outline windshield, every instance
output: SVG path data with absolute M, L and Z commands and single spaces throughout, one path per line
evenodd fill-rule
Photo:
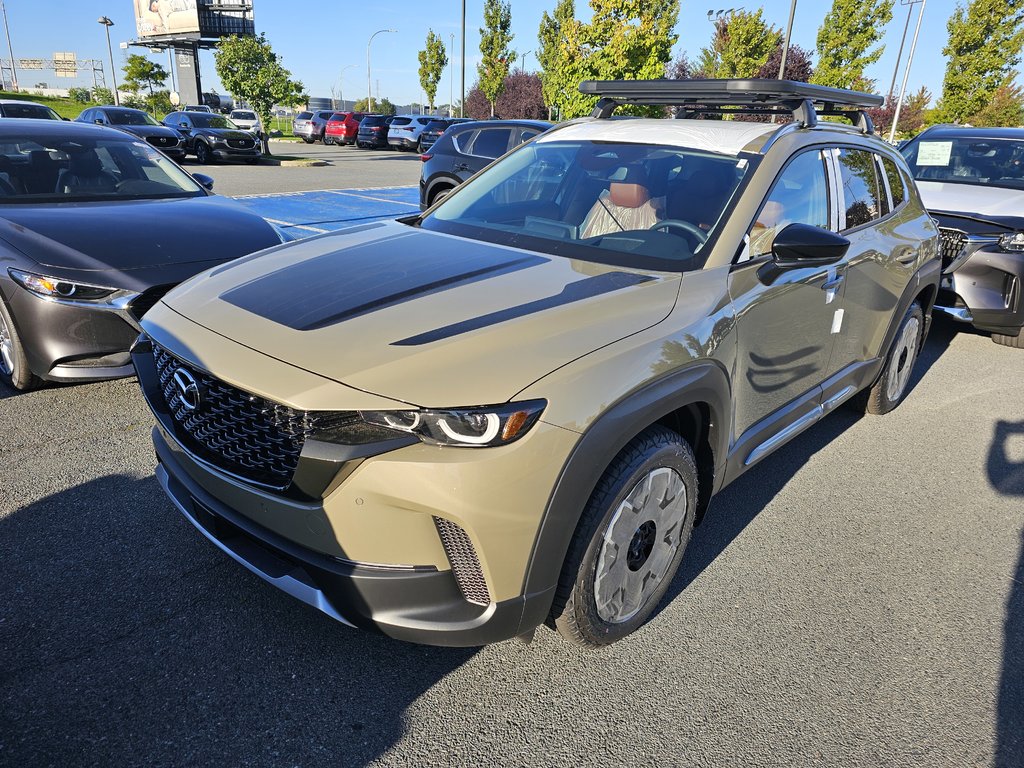
M 85 138 L 62 136 L 41 138 L 37 135 L 7 136 L 0 139 L 0 204 L 193 197 L 205 195 L 204 191 L 172 161 L 147 143 L 129 138 Z
M 462 187 L 420 223 L 424 228 L 531 250 L 628 267 L 679 270 L 699 268 L 706 257 L 699 256 L 747 170 L 747 162 L 733 157 L 672 146 L 552 140 L 527 144 Z
M 142 112 L 128 111 L 109 111 L 108 114 L 110 122 L 115 125 L 147 125 L 156 126 L 161 125 L 156 120 L 146 113 Z
M 198 128 L 231 129 L 239 128 L 229 119 L 220 115 L 199 113 L 189 115 L 194 126 Z
M 3 116 L 12 118 L 49 119 L 56 120 L 61 120 L 61 118 L 52 108 L 42 105 L 27 103 L 23 104 L 15 103 L 6 103 L 2 105 L 2 112 Z
M 960 183 L 976 185 L 1024 189 L 1024 141 L 1019 140 L 962 135 L 930 138 L 926 136 L 910 143 L 901 150 L 905 156 L 915 180 Z
M 231 119 L 240 120 L 255 120 L 256 116 L 254 112 L 239 111 L 235 111 L 230 114 Z

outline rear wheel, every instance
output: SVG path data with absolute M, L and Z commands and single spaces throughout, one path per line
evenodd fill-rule
M 0 381 L 17 390 L 26 391 L 38 387 L 43 381 L 34 375 L 29 368 L 24 348 L 4 301 L 0 299 Z
M 868 414 L 883 415 L 893 410 L 900 404 L 907 394 L 914 364 L 917 358 L 923 336 L 924 320 L 923 311 L 919 303 L 915 301 L 909 307 L 898 330 L 881 375 L 875 384 L 860 396 L 859 403 Z
M 432 193 L 429 203 L 430 206 L 440 201 L 449 195 L 453 190 L 453 188 L 445 186 L 438 189 Z
M 1013 336 L 1002 334 L 992 334 L 991 338 L 993 342 L 1002 346 L 1020 349 L 1024 349 L 1024 329 L 1022 329 L 1018 336 Z
M 693 526 L 698 487 L 698 480 L 692 448 L 677 434 L 661 426 L 653 426 L 634 438 L 609 465 L 583 512 L 559 580 L 550 618 L 559 634 L 573 643 L 586 646 L 604 646 L 629 635 L 649 618 L 664 595 L 682 560 Z

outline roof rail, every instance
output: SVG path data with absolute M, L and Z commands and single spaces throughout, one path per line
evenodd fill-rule
M 763 115 L 788 114 L 805 127 L 814 127 L 819 115 L 848 117 L 863 133 L 873 133 L 873 125 L 864 108 L 881 106 L 884 102 L 883 96 L 787 80 L 767 79 L 700 79 L 684 80 L 656 79 L 645 80 L 583 81 L 578 88 L 582 94 L 599 96 L 599 100 L 591 116 L 595 118 L 609 118 L 618 106 L 626 104 L 661 105 L 683 107 L 682 116 L 701 114 L 754 114 Z

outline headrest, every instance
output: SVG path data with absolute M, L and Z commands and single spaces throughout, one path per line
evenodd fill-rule
M 70 155 L 70 171 L 76 175 L 85 176 L 94 176 L 99 174 L 102 169 L 102 165 L 98 155 L 93 151 L 90 150 L 82 152 L 77 152 Z
M 639 183 L 617 182 L 612 182 L 609 187 L 609 199 L 612 204 L 624 208 L 638 208 L 648 201 L 650 197 L 649 191 L 646 187 Z

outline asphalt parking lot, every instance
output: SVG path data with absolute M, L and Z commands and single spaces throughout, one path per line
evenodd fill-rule
M 541 629 L 531 645 L 513 641 L 476 650 L 417 647 L 348 629 L 273 589 L 222 555 L 171 508 L 154 479 L 149 414 L 132 380 L 15 393 L 0 389 L 0 765 L 295 766 L 342 765 L 999 766 L 1024 766 L 1024 353 L 992 344 L 987 337 L 938 321 L 922 355 L 908 400 L 888 417 L 863 417 L 840 409 L 723 491 L 694 537 L 668 600 L 652 622 L 624 641 L 600 652 L 579 650 Z M 238 194 L 260 195 L 259 183 L 287 193 L 333 188 L 335 197 L 246 197 L 243 204 L 277 206 L 302 225 L 324 216 L 314 205 L 357 206 L 375 196 L 403 206 L 402 191 L 369 193 L 368 187 L 408 187 L 404 157 L 383 152 L 378 175 L 341 165 L 310 169 L 212 166 L 220 193 L 253 178 Z M 309 171 L 342 173 L 329 183 L 290 175 Z

